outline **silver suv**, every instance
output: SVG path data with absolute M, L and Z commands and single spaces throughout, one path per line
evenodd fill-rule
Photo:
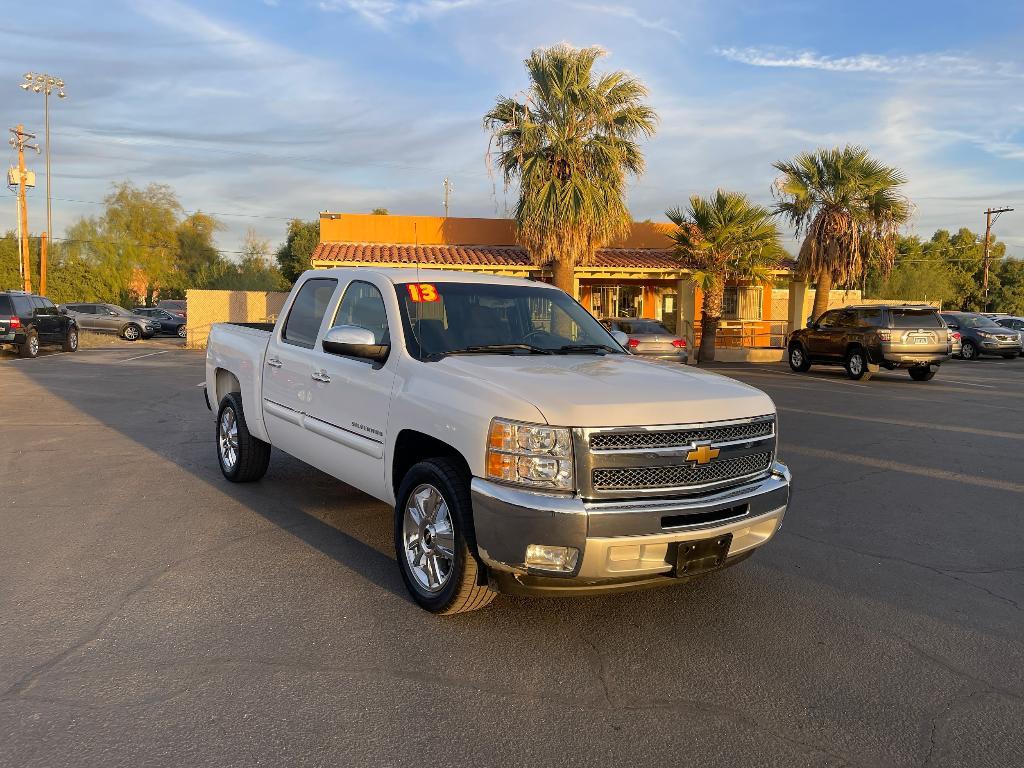
M 117 305 L 101 303 L 72 303 L 64 305 L 68 314 L 76 319 L 80 328 L 88 331 L 115 333 L 126 340 L 131 341 L 150 338 L 160 330 L 160 323 L 154 320 L 136 315 Z

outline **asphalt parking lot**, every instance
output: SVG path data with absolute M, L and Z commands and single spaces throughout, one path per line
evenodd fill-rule
M 202 402 L 202 354 L 133 348 L 0 361 L 0 388 L 5 398 L 0 441 L 0 766 L 336 766 L 473 765 L 798 766 L 1013 766 L 1024 760 L 1024 360 L 950 361 L 930 383 L 915 383 L 904 373 L 883 373 L 868 382 L 849 382 L 837 368 L 797 375 L 780 366 L 720 366 L 718 370 L 769 391 L 780 409 L 781 455 L 795 473 L 795 496 L 779 536 L 745 564 L 693 583 L 623 595 L 573 599 L 500 597 L 484 611 L 450 618 L 431 617 L 408 600 L 393 559 L 388 508 L 276 451 L 267 478 L 251 486 L 232 486 L 221 479 L 214 452 L 212 419 Z

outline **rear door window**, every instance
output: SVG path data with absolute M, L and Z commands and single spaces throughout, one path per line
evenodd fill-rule
M 882 314 L 880 309 L 862 309 L 858 311 L 859 324 L 866 326 L 876 327 L 881 325 L 881 316 Z
M 314 278 L 306 281 L 300 289 L 293 303 L 282 331 L 282 338 L 285 342 L 310 349 L 314 347 L 319 330 L 337 285 L 337 279 Z
M 938 314 L 934 311 L 893 308 L 889 310 L 892 328 L 899 329 L 930 328 L 937 328 L 942 327 L 942 322 Z
M 14 307 L 14 314 L 23 317 L 27 317 L 33 315 L 33 305 L 30 297 L 24 296 L 16 296 L 11 297 Z

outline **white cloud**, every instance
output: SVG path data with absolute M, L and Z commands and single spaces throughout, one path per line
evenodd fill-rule
M 382 29 L 387 27 L 393 22 L 411 24 L 422 20 L 436 18 L 452 12 L 482 5 L 485 0 L 415 0 L 403 2 L 399 0 L 320 0 L 319 9 L 326 11 L 337 11 L 348 10 L 356 13 L 373 25 Z
M 795 52 L 761 48 L 744 48 L 728 47 L 715 49 L 716 54 L 728 60 L 757 67 L 770 68 L 806 69 L 831 72 L 864 73 L 887 75 L 916 75 L 927 74 L 939 76 L 955 75 L 973 77 L 1024 77 L 1024 73 L 1010 63 L 988 62 L 955 53 L 934 53 L 898 56 L 890 56 L 878 54 L 862 54 L 840 57 L 829 56 L 810 51 Z
M 662 32 L 682 40 L 682 34 L 671 26 L 666 18 L 650 18 L 643 15 L 634 8 L 629 6 L 609 4 L 573 3 L 572 7 L 578 10 L 621 18 L 631 21 L 646 29 Z

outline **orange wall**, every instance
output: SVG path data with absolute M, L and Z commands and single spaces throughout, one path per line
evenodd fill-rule
M 515 221 L 507 219 L 383 215 L 320 213 L 320 242 L 349 242 L 435 245 L 448 244 L 475 245 L 516 245 Z M 671 246 L 666 233 L 673 229 L 670 223 L 633 222 L 631 234 L 623 240 L 611 243 L 609 247 L 648 248 L 666 248 Z

